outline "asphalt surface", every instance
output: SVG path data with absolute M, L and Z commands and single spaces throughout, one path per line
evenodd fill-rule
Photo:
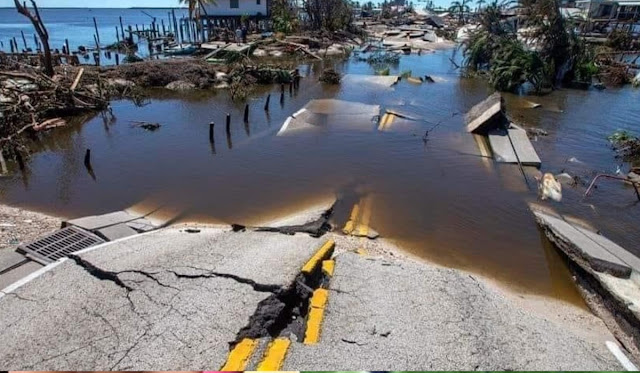
M 198 233 L 188 233 L 175 229 L 169 229 L 110 244 L 81 255 L 75 260 L 69 259 L 0 299 L 0 333 L 4 341 L 0 346 L 0 368 L 11 370 L 175 370 L 215 370 L 223 365 L 229 351 L 229 342 L 234 341 L 239 330 L 244 327 L 260 302 L 272 294 L 268 289 L 289 285 L 302 267 L 324 241 L 304 235 L 286 236 L 278 233 L 232 232 L 227 229 L 203 229 Z
M 306 345 L 294 340 L 281 367 L 285 370 L 585 370 L 620 370 L 621 366 L 605 346 L 606 328 L 599 324 L 594 327 L 592 314 L 579 324 L 587 333 L 523 308 L 478 277 L 465 272 L 389 255 L 360 255 L 349 252 L 364 241 L 330 234 L 317 240 L 304 234 L 286 235 L 274 232 L 232 232 L 226 228 L 201 228 L 192 234 L 176 227 L 104 245 L 69 259 L 14 290 L 0 295 L 0 333 L 4 341 L 0 346 L 0 368 L 11 370 L 216 370 L 223 365 L 229 353 L 229 344 L 247 324 L 261 302 L 271 296 L 276 289 L 291 285 L 304 264 L 328 238 L 334 238 L 338 242 L 334 274 L 329 283 L 329 295 L 318 345 Z M 270 338 L 263 338 L 248 367 L 255 368 Z M 370 242 L 384 249 L 384 239 Z M 567 313 L 562 307 L 553 312 Z M 310 216 L 299 215 L 302 222 Z
M 406 260 L 366 256 L 346 252 L 337 256 L 334 276 L 330 284 L 329 302 L 326 310 L 320 343 L 316 345 L 293 344 L 284 366 L 284 370 L 567 370 L 618 370 L 622 368 L 603 343 L 587 340 L 569 330 L 516 306 L 472 275 L 458 271 Z

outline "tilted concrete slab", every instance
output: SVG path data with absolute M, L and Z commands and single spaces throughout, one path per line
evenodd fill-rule
M 639 258 L 633 254 L 602 235 L 592 231 L 576 225 L 573 226 L 581 232 L 590 239 L 597 244 L 602 247 L 634 270 L 640 273 L 640 258 Z
M 483 101 L 472 107 L 472 109 L 466 114 L 465 119 L 467 124 L 466 128 L 468 132 L 480 132 L 487 131 L 492 128 L 492 127 L 497 120 L 501 120 L 503 115 L 503 102 L 500 93 L 496 92 Z
M 593 239 L 592 235 L 585 234 L 586 229 L 578 228 L 559 217 L 554 216 L 538 210 L 532 210 L 535 216 L 537 221 L 552 234 L 553 242 L 561 248 L 573 260 L 578 262 L 583 265 L 587 265 L 596 271 L 606 273 L 623 278 L 629 278 L 631 271 L 631 267 L 618 257 L 612 254 L 605 246 L 601 246 L 598 242 Z
M 187 233 L 175 227 L 107 244 L 80 254 L 79 259 L 69 259 L 6 295 L 0 293 L 0 333 L 6 341 L 0 345 L 0 366 L 12 370 L 177 370 L 187 368 L 197 370 L 215 370 L 222 366 L 229 351 L 229 342 L 234 341 L 239 330 L 247 325 L 259 302 L 273 294 L 260 285 L 286 286 L 291 284 L 303 265 L 325 241 L 304 235 L 287 236 L 275 233 L 242 232 L 234 233 L 226 229 L 201 228 L 200 233 Z
M 518 129 L 508 129 L 508 136 L 506 130 L 502 129 L 494 129 L 489 131 L 488 136 L 489 142 L 491 146 L 493 154 L 495 160 L 502 163 L 518 163 L 518 158 L 522 165 L 540 167 L 541 161 L 527 135 L 526 131 Z M 513 151 L 515 147 L 516 152 Z
M 464 272 L 415 262 L 385 258 L 365 257 L 352 253 L 345 253 L 337 256 L 319 343 L 315 345 L 293 344 L 287 357 L 283 370 L 315 370 L 320 367 L 324 370 L 532 370 L 581 370 L 620 369 L 619 364 L 602 343 L 597 344 L 590 342 L 560 326 L 516 306 L 494 290 Z

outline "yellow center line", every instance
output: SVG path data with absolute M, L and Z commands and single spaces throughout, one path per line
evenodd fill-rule
M 322 320 L 323 320 L 324 312 L 328 299 L 329 291 L 321 288 L 315 290 L 310 301 L 309 309 L 309 313 L 307 321 L 307 327 L 303 344 L 314 344 L 318 343 L 320 337 Z
M 257 371 L 279 371 L 283 364 L 289 347 L 292 342 L 287 338 L 278 338 L 270 343 L 266 351 L 263 359 L 257 367 Z
M 237 344 L 229 354 L 228 358 L 224 366 L 219 370 L 224 371 L 244 371 L 247 363 L 258 343 L 258 340 L 245 338 L 241 342 Z
M 343 229 L 343 233 L 348 235 L 349 234 L 353 231 L 356 226 L 356 223 L 359 212 L 359 205 L 355 204 L 352 209 L 349 219 L 345 225 Z
M 332 240 L 327 240 L 323 245 L 307 262 L 302 268 L 301 272 L 307 275 L 313 273 L 317 269 L 320 264 L 321 266 L 321 261 L 330 257 L 335 247 L 335 242 Z
M 327 276 L 332 277 L 334 272 L 335 266 L 335 260 L 324 260 L 322 263 L 322 270 Z

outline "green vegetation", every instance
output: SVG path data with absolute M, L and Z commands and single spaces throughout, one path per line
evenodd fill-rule
M 510 6 L 509 2 L 499 4 L 496 0 L 483 8 L 479 16 L 479 26 L 463 44 L 466 68 L 472 72 L 487 71 L 491 83 L 496 89 L 504 91 L 513 91 L 528 83 L 538 92 L 547 89 L 553 89 L 558 83 L 575 81 L 590 82 L 592 76 L 599 71 L 594 63 L 594 52 L 573 32 L 574 26 L 561 16 L 559 0 L 521 0 L 519 4 L 521 16 L 521 38 L 518 38 L 512 23 L 504 22 L 502 15 L 504 9 Z

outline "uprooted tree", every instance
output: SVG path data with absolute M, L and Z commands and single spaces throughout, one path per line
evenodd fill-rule
M 41 18 L 37 5 L 34 0 L 30 0 L 34 11 L 34 13 L 32 13 L 27 6 L 26 2 L 21 4 L 18 0 L 14 0 L 17 11 L 29 19 L 33 25 L 42 43 L 44 52 L 44 58 L 43 63 L 46 75 L 53 76 L 54 72 L 51 52 L 49 44 L 49 34 Z

